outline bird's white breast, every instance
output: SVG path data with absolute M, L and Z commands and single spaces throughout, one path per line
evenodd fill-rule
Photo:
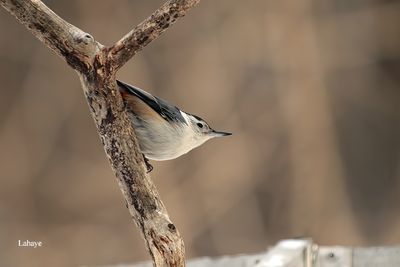
M 134 128 L 139 144 L 142 153 L 149 159 L 162 161 L 176 158 L 186 153 L 192 149 L 185 140 L 187 140 L 187 134 L 186 127 L 180 127 L 175 124 L 171 124 L 167 121 L 143 120 L 132 115 L 132 119 L 134 126 Z

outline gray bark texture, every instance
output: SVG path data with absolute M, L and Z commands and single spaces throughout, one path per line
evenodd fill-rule
M 120 40 L 110 47 L 105 47 L 94 39 L 91 35 L 68 23 L 58 16 L 39 0 L 0 0 L 0 4 L 24 25 L 40 40 L 65 60 L 78 74 L 91 112 L 107 156 L 111 164 L 131 215 L 141 231 L 153 261 L 154 266 L 185 266 L 183 241 L 178 231 L 169 218 L 166 208 L 162 202 L 154 184 L 147 173 L 143 158 L 140 152 L 132 125 L 125 111 L 123 101 L 116 87 L 115 77 L 117 70 L 121 67 L 141 49 L 161 34 L 179 18 L 184 16 L 189 9 L 201 0 L 172 0 L 167 2 Z

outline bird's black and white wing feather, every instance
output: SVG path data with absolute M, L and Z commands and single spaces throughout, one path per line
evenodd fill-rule
M 117 84 L 121 92 L 125 92 L 140 99 L 150 107 L 164 119 L 169 122 L 181 122 L 187 124 L 186 120 L 182 115 L 179 109 L 175 106 L 170 104 L 164 100 L 152 95 L 145 91 L 141 89 L 118 80 L 117 79 Z

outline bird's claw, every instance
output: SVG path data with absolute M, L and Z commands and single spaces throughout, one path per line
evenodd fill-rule
M 153 166 L 149 163 L 149 159 L 148 159 L 143 155 L 144 160 L 146 165 L 147 171 L 147 173 L 149 173 L 153 170 Z

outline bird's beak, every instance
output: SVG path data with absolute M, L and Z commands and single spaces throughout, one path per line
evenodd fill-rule
M 214 137 L 220 137 L 232 135 L 232 133 L 225 132 L 221 132 L 213 130 L 211 130 L 210 133 L 211 136 Z

